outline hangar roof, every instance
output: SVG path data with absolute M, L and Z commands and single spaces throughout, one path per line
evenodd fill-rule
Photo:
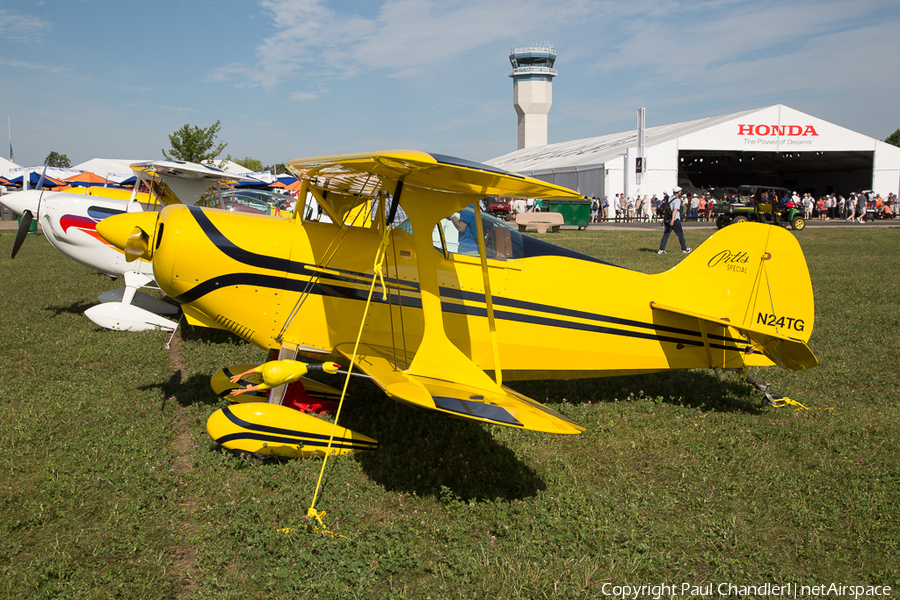
M 486 161 L 489 165 L 512 171 L 526 171 L 599 165 L 623 155 L 627 148 L 637 146 L 637 129 L 624 132 L 551 144 L 543 146 L 526 148 Z M 680 123 L 645 128 L 645 146 L 649 147 L 687 135 L 759 111 L 755 109 L 721 116 L 706 118 Z

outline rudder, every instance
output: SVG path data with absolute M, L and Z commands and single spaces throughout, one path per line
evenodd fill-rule
M 725 319 L 736 328 L 765 335 L 808 342 L 814 326 L 814 299 L 808 268 L 801 248 L 794 235 L 781 227 L 755 223 L 739 223 L 720 229 L 674 268 L 660 275 L 670 293 L 665 303 L 705 314 L 715 319 Z

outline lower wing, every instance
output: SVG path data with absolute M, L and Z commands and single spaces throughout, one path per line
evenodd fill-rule
M 410 375 L 395 367 L 392 349 L 360 345 L 353 360 L 353 344 L 342 344 L 335 349 L 353 362 L 355 366 L 371 377 L 389 397 L 418 407 L 445 413 L 452 416 L 535 431 L 564 434 L 579 434 L 586 429 L 559 413 L 502 385 L 501 393 L 470 386 L 463 383 Z

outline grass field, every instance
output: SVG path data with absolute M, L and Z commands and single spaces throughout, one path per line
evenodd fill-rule
M 15 261 L 8 259 L 14 232 L 0 234 L 0 598 L 269 598 L 602 598 L 610 586 L 680 584 L 889 585 L 900 591 L 900 390 L 894 352 L 900 335 L 900 228 L 810 228 L 798 235 L 808 260 L 816 297 L 816 325 L 810 344 L 821 364 L 812 371 L 792 373 L 773 368 L 753 373 L 811 410 L 760 410 L 761 394 L 729 373 L 720 385 L 712 372 L 698 371 L 580 381 L 512 383 L 512 387 L 559 410 L 588 429 L 582 436 L 554 436 L 454 420 L 389 401 L 365 380 L 352 381 L 342 424 L 380 440 L 379 451 L 330 460 L 318 506 L 337 538 L 307 531 L 305 517 L 321 463 L 317 460 L 261 463 L 222 452 L 205 434 L 205 419 L 220 406 L 208 386 L 208 376 L 225 365 L 262 360 L 261 352 L 222 332 L 184 328 L 166 351 L 167 334 L 100 331 L 81 313 L 115 283 L 65 259 L 39 237 L 29 239 Z M 658 272 L 676 265 L 682 255 L 656 256 L 659 232 L 568 231 L 545 238 L 639 271 Z M 689 230 L 688 243 L 695 247 L 712 232 Z

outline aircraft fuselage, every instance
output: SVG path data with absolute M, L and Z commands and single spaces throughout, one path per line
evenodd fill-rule
M 374 276 L 373 263 L 381 237 L 377 229 L 233 214 L 224 211 L 172 205 L 162 211 L 155 233 L 153 255 L 154 277 L 165 292 L 183 305 L 187 314 L 210 326 L 227 329 L 262 348 L 278 348 L 283 344 L 296 344 L 305 354 L 339 360 L 335 346 L 355 339 L 364 320 L 362 341 L 369 346 L 393 349 L 397 366 L 402 369 L 423 339 L 424 324 L 416 247 L 412 234 L 396 228 L 392 231 L 384 277 L 388 295 L 377 281 L 368 314 L 365 305 Z M 542 245 L 519 259 L 486 260 L 504 380 L 581 377 L 712 366 L 740 366 L 747 358 L 749 342 L 726 326 L 710 326 L 705 332 L 693 318 L 654 311 L 650 303 L 703 306 L 717 316 L 746 310 L 747 297 L 756 284 L 755 274 L 714 266 L 699 248 L 693 258 L 702 275 L 718 279 L 712 291 L 671 272 L 650 276 Z M 494 370 L 481 259 L 433 248 L 444 329 L 449 340 L 482 370 Z M 743 241 L 731 234 L 733 250 L 761 254 L 754 237 Z M 763 357 L 756 357 L 757 364 L 772 364 Z

